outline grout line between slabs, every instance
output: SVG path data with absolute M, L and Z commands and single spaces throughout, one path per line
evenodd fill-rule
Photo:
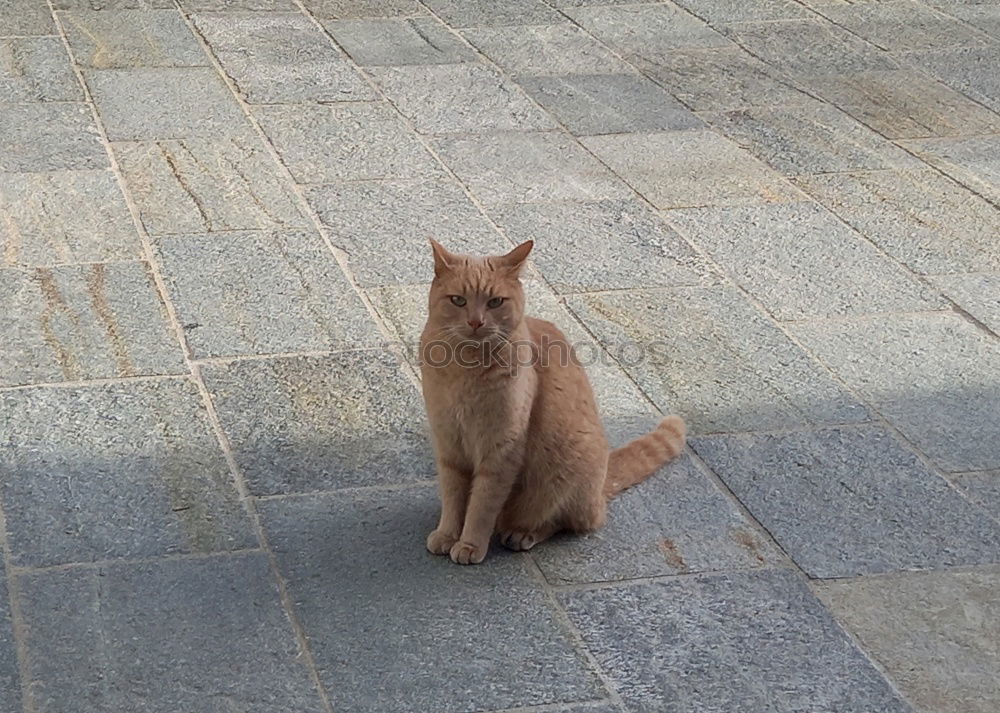
M 31 575 L 51 573 L 82 569 L 90 569 L 106 567 L 140 565 L 174 561 L 193 561 L 224 558 L 234 555 L 266 554 L 260 547 L 204 552 L 175 553 L 145 557 L 125 557 L 86 561 L 68 562 L 51 565 L 12 565 L 12 576 L 22 577 Z

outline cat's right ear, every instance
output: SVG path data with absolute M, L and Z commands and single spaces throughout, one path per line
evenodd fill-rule
M 435 275 L 439 276 L 453 267 L 457 261 L 456 256 L 445 249 L 442 245 L 431 237 L 430 242 L 433 251 Z

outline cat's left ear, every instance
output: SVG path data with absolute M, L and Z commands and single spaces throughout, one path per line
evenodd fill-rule
M 518 273 L 526 260 L 533 247 L 533 241 L 529 240 L 522 243 L 501 258 L 501 262 L 513 273 Z
M 446 249 L 439 243 L 431 237 L 430 242 L 432 248 L 434 260 L 435 275 L 439 276 L 451 268 L 457 261 L 457 257 Z

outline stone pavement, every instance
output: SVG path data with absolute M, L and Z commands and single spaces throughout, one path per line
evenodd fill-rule
M 462 713 L 504 711 L 583 713 L 998 713 L 1000 694 L 1000 1 L 682 0 L 57 0 L 0 0 L 0 527 L 5 574 L 0 595 L 0 713 L 324 713 Z M 423 320 L 431 235 L 456 251 L 501 251 L 528 237 L 538 241 L 527 285 L 533 312 L 563 326 L 588 362 L 612 438 L 619 442 L 675 410 L 689 421 L 694 438 L 684 457 L 614 503 L 609 527 L 587 538 L 559 538 L 524 556 L 497 551 L 482 567 L 461 568 L 423 551 L 437 506 L 412 347 Z

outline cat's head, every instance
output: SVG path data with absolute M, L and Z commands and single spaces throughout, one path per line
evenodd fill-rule
M 521 323 L 524 316 L 525 298 L 519 274 L 533 245 L 532 240 L 522 243 L 505 255 L 478 257 L 451 253 L 432 239 L 435 276 L 431 286 L 429 300 L 429 325 L 443 338 L 458 341 L 472 340 L 483 341 L 509 337 Z

